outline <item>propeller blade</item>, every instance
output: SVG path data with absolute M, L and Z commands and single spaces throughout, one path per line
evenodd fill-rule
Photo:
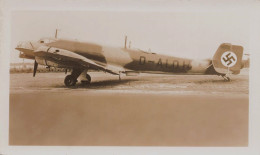
M 34 65 L 33 76 L 34 77 L 35 77 L 38 65 L 38 64 L 35 59 Z

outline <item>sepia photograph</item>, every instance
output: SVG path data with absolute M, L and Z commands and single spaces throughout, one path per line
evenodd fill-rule
M 94 9 L 14 9 L 9 11 L 9 50 L 8 73 L 9 77 L 8 122 L 8 146 L 54 146 L 145 147 L 249 147 L 250 107 L 250 79 L 255 78 L 250 74 L 252 53 L 252 12 L 248 9 L 243 10 L 230 7 L 209 9 L 204 7 L 199 11 L 195 9 L 170 9 L 165 5 L 157 7 L 166 9 L 152 9 L 144 5 L 144 9 Z M 167 4 L 197 4 L 190 1 L 175 1 Z M 154 0 L 151 4 L 158 4 Z
M 128 12 L 94 11 L 13 11 L 12 16 L 12 45 L 10 75 L 10 116 L 9 141 L 10 145 L 67 145 L 114 146 L 248 146 L 248 90 L 249 68 L 248 38 L 249 23 L 244 21 L 248 19 L 247 14 L 224 13 L 187 13 L 165 12 Z M 223 25 L 227 20 L 229 25 Z

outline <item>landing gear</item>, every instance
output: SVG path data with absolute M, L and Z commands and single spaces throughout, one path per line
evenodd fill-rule
M 91 76 L 88 74 L 86 74 L 86 77 L 89 82 L 91 82 Z
M 65 78 L 64 82 L 67 87 L 75 86 L 75 85 L 77 81 L 77 79 L 76 79 L 71 75 L 67 75 Z
M 67 75 L 64 80 L 64 84 L 68 87 L 70 87 L 75 86 L 75 85 L 77 81 L 77 79 L 82 72 L 82 70 L 78 69 L 73 69 L 72 73 L 70 74 L 72 75 Z
M 90 84 L 91 80 L 91 76 L 90 75 L 86 73 L 84 80 L 81 80 L 81 83 L 84 84 Z
M 225 75 L 221 75 L 224 79 L 225 82 L 227 82 L 231 81 L 230 78 Z
M 121 72 L 119 72 L 119 81 L 121 81 Z

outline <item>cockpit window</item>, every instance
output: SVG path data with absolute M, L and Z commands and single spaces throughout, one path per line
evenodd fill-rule
M 56 41 L 56 39 L 48 38 L 43 38 L 38 41 L 41 43 L 50 43 Z

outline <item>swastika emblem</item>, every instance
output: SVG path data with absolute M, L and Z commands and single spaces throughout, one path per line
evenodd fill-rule
M 223 65 L 227 67 L 231 67 L 235 65 L 237 61 L 237 57 L 235 53 L 230 51 L 226 51 L 228 52 L 224 52 L 221 57 L 221 61 Z

